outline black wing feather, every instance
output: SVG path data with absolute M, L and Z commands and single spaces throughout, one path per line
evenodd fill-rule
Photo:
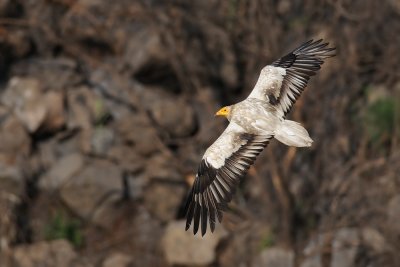
M 272 63 L 272 66 L 284 68 L 286 69 L 286 74 L 282 83 L 279 96 L 276 100 L 273 95 L 268 96 L 272 101 L 269 102 L 273 105 L 280 105 L 285 115 L 288 113 L 293 105 L 305 88 L 310 77 L 316 74 L 316 73 L 320 68 L 326 58 L 333 57 L 335 48 L 326 47 L 330 44 L 328 43 L 322 43 L 322 39 L 315 41 L 311 40 L 306 42 L 290 53 Z
M 212 233 L 215 229 L 216 217 L 220 223 L 222 219 L 222 211 L 227 210 L 227 204 L 231 201 L 232 197 L 241 178 L 246 174 L 248 169 L 254 162 L 259 153 L 265 148 L 272 136 L 260 136 L 248 134 L 241 134 L 241 140 L 246 140 L 245 144 L 241 146 L 238 150 L 225 160 L 225 164 L 218 169 L 213 168 L 204 158 L 201 162 L 194 183 L 190 192 L 185 206 L 186 222 L 186 230 L 188 230 L 193 220 L 193 233 L 196 234 L 201 226 L 201 234 L 205 235 L 208 222 Z

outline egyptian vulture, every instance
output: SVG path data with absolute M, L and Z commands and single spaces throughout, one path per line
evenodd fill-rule
M 284 119 L 285 117 L 306 86 L 310 77 L 316 74 L 326 58 L 333 57 L 335 48 L 328 47 L 328 43 L 324 43 L 320 40 L 316 41 L 310 40 L 288 54 L 262 69 L 256 85 L 250 94 L 245 100 L 235 104 L 221 108 L 215 115 L 226 117 L 230 123 L 222 134 L 206 151 L 202 159 L 193 185 L 186 202 L 184 210 L 186 215 L 186 230 L 188 230 L 193 220 L 193 233 L 196 234 L 200 225 L 202 236 L 206 233 L 208 222 L 212 233 L 215 229 L 216 219 L 221 223 L 222 217 L 222 211 L 226 210 L 228 204 L 231 200 L 237 186 L 257 157 L 273 137 L 279 141 L 289 146 L 302 147 L 309 147 L 313 142 L 306 129 L 296 122 Z

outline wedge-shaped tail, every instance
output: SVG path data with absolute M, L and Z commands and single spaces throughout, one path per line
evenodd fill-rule
M 277 128 L 275 131 L 275 138 L 281 142 L 289 146 L 302 147 L 310 147 L 313 141 L 310 137 L 306 129 L 298 123 L 294 121 L 286 120 L 284 120 Z

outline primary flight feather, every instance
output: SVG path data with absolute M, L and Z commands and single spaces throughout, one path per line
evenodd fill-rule
M 253 90 L 245 100 L 233 105 L 221 108 L 215 115 L 224 116 L 230 121 L 228 126 L 216 141 L 206 150 L 199 167 L 196 177 L 185 206 L 186 222 L 186 230 L 188 230 L 193 221 L 193 233 L 196 234 L 201 227 L 202 236 L 206 233 L 208 225 L 213 233 L 217 219 L 220 223 L 222 219 L 222 213 L 226 208 L 232 197 L 239 182 L 260 153 L 268 144 L 269 140 L 274 137 L 279 141 L 289 146 L 302 147 L 312 146 L 312 141 L 306 129 L 296 122 L 284 119 L 289 111 L 306 86 L 309 79 L 319 70 L 325 59 L 334 56 L 334 48 L 328 47 L 328 43 L 324 43 L 320 40 L 316 41 L 310 40 L 288 54 L 262 69 L 258 80 Z

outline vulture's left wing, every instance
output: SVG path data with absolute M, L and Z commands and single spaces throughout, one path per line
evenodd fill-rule
M 287 114 L 306 86 L 308 81 L 321 67 L 325 59 L 334 56 L 334 48 L 327 47 L 329 43 L 322 43 L 322 40 L 314 41 L 310 40 L 288 54 L 263 68 L 261 72 L 258 80 L 254 88 L 248 98 L 257 98 L 277 107 L 285 115 Z
M 257 156 L 267 145 L 273 135 L 263 136 L 255 135 L 247 133 L 239 126 L 232 121 L 218 139 L 208 148 L 203 157 L 201 162 L 193 185 L 188 197 L 185 207 L 185 211 L 187 219 L 186 224 L 186 230 L 188 230 L 193 220 L 193 231 L 196 235 L 200 225 L 202 236 L 206 233 L 208 221 L 212 232 L 215 230 L 216 217 L 221 223 L 222 217 L 222 213 L 226 208 L 231 199 L 240 180 L 246 173 L 249 168 L 254 162 Z

